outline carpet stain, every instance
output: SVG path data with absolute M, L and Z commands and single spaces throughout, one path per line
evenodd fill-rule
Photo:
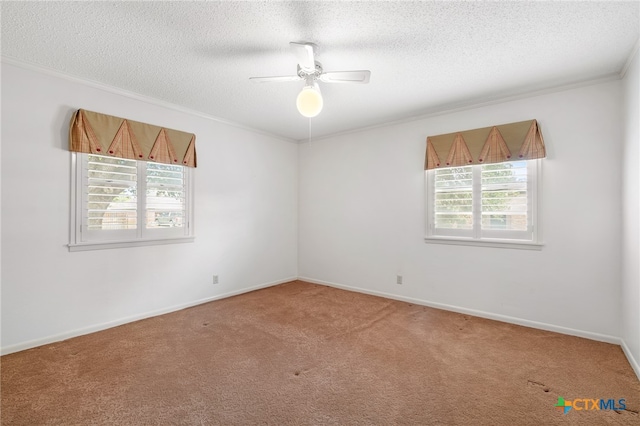
M 549 392 L 550 390 L 551 389 L 544 384 L 543 383 L 531 380 L 527 380 L 528 384 L 531 385 L 542 388 L 543 391 L 545 392 Z

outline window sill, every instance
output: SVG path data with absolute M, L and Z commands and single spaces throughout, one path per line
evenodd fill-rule
M 520 242 L 500 240 L 493 240 L 489 239 L 479 240 L 474 240 L 463 238 L 439 237 L 425 237 L 425 242 L 432 244 L 460 245 L 486 247 L 510 249 L 535 250 L 539 251 L 542 250 L 543 244 L 528 242 Z
M 74 243 L 68 245 L 70 252 L 107 249 L 122 248 L 136 247 L 171 244 L 186 243 L 194 242 L 195 237 L 181 237 L 177 238 L 154 239 L 144 240 L 120 241 L 102 241 L 96 242 Z

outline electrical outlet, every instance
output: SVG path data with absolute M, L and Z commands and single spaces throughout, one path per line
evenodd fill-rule
M 402 285 L 403 281 L 403 276 L 401 275 L 397 275 L 396 283 L 399 285 Z
M 218 275 L 213 275 L 212 284 L 218 284 L 219 280 L 218 279 Z

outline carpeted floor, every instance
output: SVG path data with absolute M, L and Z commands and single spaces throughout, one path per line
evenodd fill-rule
M 138 425 L 244 425 L 261 424 L 286 425 L 395 425 L 506 425 L 601 424 L 640 425 L 640 384 L 619 346 L 424 307 L 302 282 L 292 282 L 2 357 L 1 361 L 2 425 L 84 425 L 95 424 Z M 554 407 L 559 399 L 626 399 L 626 410 L 570 410 L 566 415 Z

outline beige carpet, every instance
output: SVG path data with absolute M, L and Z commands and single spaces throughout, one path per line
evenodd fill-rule
M 640 384 L 618 345 L 612 345 L 301 282 L 293 282 L 2 357 L 1 361 L 2 425 L 78 425 L 101 424 L 132 425 L 249 425 L 253 424 L 348 425 L 373 424 L 506 425 L 601 424 L 640 425 Z M 559 396 L 568 399 L 626 399 L 626 410 L 572 410 L 565 414 L 555 408 Z

